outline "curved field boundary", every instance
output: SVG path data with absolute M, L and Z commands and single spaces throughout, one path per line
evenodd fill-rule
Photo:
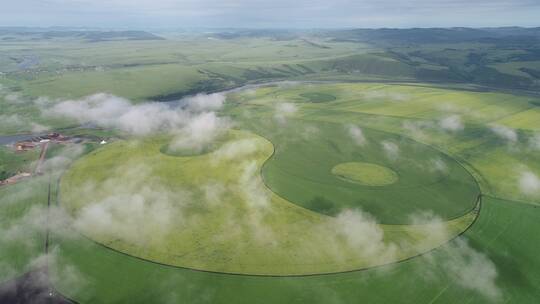
M 249 274 L 230 272 L 214 271 L 174 265 L 158 262 L 133 255 L 116 249 L 99 242 L 80 232 L 77 232 L 87 240 L 98 246 L 114 252 L 118 254 L 145 262 L 165 267 L 192 271 L 195 272 L 224 275 L 254 277 L 265 277 L 284 278 L 305 277 L 324 276 L 358 272 L 371 270 L 393 265 L 395 265 L 426 255 L 451 242 L 466 233 L 476 222 L 480 214 L 482 203 L 482 195 L 480 194 L 476 198 L 477 204 L 471 211 L 472 213 L 476 208 L 476 213 L 471 223 L 462 231 L 439 246 L 409 257 L 399 260 L 374 266 L 343 271 L 317 273 L 303 274 L 280 275 L 260 274 Z M 56 204 L 60 207 L 60 192 L 58 187 L 57 192 L 57 200 Z M 58 182 L 61 181 L 59 177 Z
M 447 221 L 456 219 L 476 210 L 473 220 L 465 229 L 445 242 L 438 246 L 412 256 L 399 260 L 374 266 L 342 271 L 320 273 L 306 274 L 277 275 L 261 274 L 249 274 L 217 271 L 205 270 L 182 266 L 172 265 L 151 260 L 132 255 L 128 253 L 120 251 L 97 241 L 87 236 L 80 232 L 80 235 L 97 245 L 123 255 L 147 262 L 162 266 L 207 273 L 244 276 L 261 277 L 303 277 L 338 274 L 365 271 L 395 264 L 402 263 L 411 259 L 425 255 L 449 243 L 465 233 L 474 225 L 480 214 L 482 202 L 482 189 L 475 176 L 464 166 L 462 162 L 445 151 L 426 143 L 420 142 L 408 136 L 401 134 L 384 131 L 373 128 L 366 127 L 366 128 L 390 134 L 399 135 L 418 143 L 429 147 L 441 153 L 457 162 L 459 166 L 467 172 L 474 182 L 479 192 L 475 200 L 475 204 L 463 214 L 450 218 L 444 220 Z M 277 195 L 267 184 L 262 174 L 262 169 L 266 164 L 275 154 L 275 148 L 272 143 L 273 153 L 268 157 L 260 168 L 259 173 L 266 188 L 270 190 L 273 194 Z M 57 197 L 57 205 L 60 205 L 60 182 L 62 175 L 58 180 Z M 264 138 L 271 143 L 267 138 L 254 132 L 256 134 Z M 399 224 L 383 224 L 386 225 L 401 225 Z
M 475 175 L 467 167 L 463 165 L 462 161 L 461 161 L 452 155 L 430 144 L 421 142 L 414 139 L 408 136 L 397 133 L 388 132 L 383 130 L 367 127 L 362 126 L 363 128 L 389 134 L 395 135 L 402 136 L 415 143 L 429 147 L 440 153 L 453 160 L 471 177 L 475 184 L 478 191 L 478 195 L 483 195 L 482 188 L 477 179 Z M 270 186 L 267 183 L 262 172 L 263 168 L 267 165 L 268 161 L 275 156 L 275 146 L 269 139 L 262 135 L 258 133 L 251 131 L 252 132 L 270 142 L 272 145 L 273 150 L 272 153 L 266 160 L 260 168 L 259 173 L 264 184 L 266 188 L 270 190 L 273 194 L 278 196 L 302 208 L 305 208 L 296 204 L 274 192 Z M 476 203 L 478 203 L 478 198 L 475 198 L 473 202 L 474 203 L 472 207 L 468 209 L 463 213 L 450 218 L 446 218 L 443 220 L 448 221 L 453 220 L 463 216 L 473 211 L 476 207 Z M 439 179 L 435 181 L 424 185 L 414 186 L 415 187 L 440 183 L 442 179 Z M 379 223 L 385 225 L 402 225 L 404 224 Z M 315 122 L 318 120 L 305 120 L 308 121 Z M 327 122 L 333 124 L 340 124 L 335 122 Z M 328 216 L 329 215 L 320 214 L 324 216 Z
M 100 247 L 110 250 L 122 255 L 153 264 L 167 267 L 205 273 L 253 277 L 307 277 L 338 274 L 358 272 L 370 270 L 392 265 L 396 265 L 430 253 L 454 240 L 462 235 L 470 229 L 475 223 L 480 214 L 482 203 L 482 194 L 477 181 L 469 171 L 458 162 L 460 166 L 469 173 L 475 182 L 480 192 L 475 200 L 476 204 L 464 214 L 447 220 L 457 219 L 458 218 L 476 210 L 476 213 L 471 223 L 462 231 L 442 244 L 438 246 L 412 256 L 403 259 L 368 267 L 361 268 L 342 271 L 317 273 L 281 275 L 261 274 L 250 274 L 231 272 L 216 271 L 199 269 L 190 267 L 167 264 L 136 256 L 116 249 L 95 240 L 79 231 L 78 233 L 86 239 Z M 63 173 L 62 173 L 57 182 L 58 183 L 56 199 L 56 205 L 61 206 L 60 202 L 61 198 L 60 183 Z M 272 144 L 273 149 L 272 154 L 266 159 L 265 164 L 275 153 L 275 146 Z M 453 157 L 438 149 L 437 150 L 453 159 Z M 262 171 L 264 165 L 260 167 L 259 172 L 262 178 Z M 262 179 L 266 188 L 271 190 L 266 184 L 263 177 Z M 391 224 L 383 224 L 386 225 L 393 225 Z

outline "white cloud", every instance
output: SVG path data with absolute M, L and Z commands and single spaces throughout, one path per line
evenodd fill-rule
M 27 122 L 25 118 L 17 114 L 12 114 L 14 115 L 0 115 L 0 127 L 5 128 L 21 128 L 25 126 Z
M 248 230 L 240 232 L 243 234 L 252 234 L 254 242 L 267 243 L 271 243 L 275 242 L 274 227 L 265 223 L 265 219 L 268 214 L 272 212 L 272 205 L 270 204 L 271 196 L 271 192 L 267 189 L 262 180 L 258 166 L 256 161 L 248 160 L 243 163 L 240 169 L 242 172 L 238 180 L 236 191 L 242 195 L 244 205 L 248 211 L 243 221 L 248 225 L 242 228 Z
M 47 131 L 51 129 L 50 128 L 44 125 L 38 123 L 32 122 L 30 124 L 32 134 L 33 133 L 42 133 Z
M 319 134 L 320 130 L 316 126 L 312 125 L 308 125 L 304 127 L 301 133 L 303 139 L 308 140 L 314 139 Z
M 366 144 L 366 139 L 363 133 L 362 129 L 357 126 L 353 125 L 348 125 L 346 128 L 348 132 L 348 134 L 356 145 L 362 146 Z
M 165 239 L 170 232 L 172 225 L 182 225 L 185 220 L 183 213 L 183 208 L 190 204 L 192 198 L 190 193 L 181 189 L 170 189 L 160 182 L 158 178 L 152 175 L 150 168 L 142 165 L 132 167 L 122 168 L 121 172 L 100 183 L 98 187 L 90 182 L 80 189 L 80 195 L 94 198 L 74 215 L 74 222 L 76 227 L 86 234 L 100 238 L 104 236 L 108 239 L 112 237 L 121 239 L 130 243 L 142 246 Z M 108 196 L 100 195 L 107 192 Z
M 513 129 L 506 126 L 495 124 L 491 124 L 489 127 L 492 132 L 499 137 L 507 141 L 512 143 L 517 142 L 518 138 L 518 136 L 517 132 Z
M 381 144 L 382 147 L 384 152 L 389 159 L 391 160 L 395 160 L 399 157 L 400 151 L 399 146 L 396 144 L 392 142 L 388 141 L 382 141 Z
M 214 154 L 213 160 L 218 161 L 226 160 L 227 161 L 237 159 L 235 160 L 243 159 L 249 156 L 258 151 L 258 146 L 256 141 L 252 139 L 242 139 L 228 142 L 220 147 Z
M 33 133 L 42 133 L 50 129 L 47 126 L 37 123 L 31 121 L 27 118 L 18 114 L 14 114 L 10 115 L 0 115 L 0 129 L 14 129 L 20 131 L 26 131 L 26 132 L 30 131 Z
M 536 133 L 538 134 L 535 134 L 530 137 L 529 138 L 529 145 L 531 149 L 540 151 L 540 133 Z
M 20 104 L 25 102 L 25 101 L 21 96 L 19 93 L 12 93 L 5 95 L 4 98 L 5 101 L 11 104 Z
M 82 124 L 91 122 L 103 127 L 113 128 L 117 128 L 123 131 L 137 135 L 145 135 L 162 131 L 168 131 L 172 129 L 179 128 L 189 117 L 184 111 L 177 111 L 164 104 L 155 103 L 149 104 L 133 105 L 126 99 L 112 95 L 103 93 L 99 93 L 77 100 L 70 100 L 59 102 L 51 108 L 44 110 L 45 114 L 75 119 Z
M 414 138 L 422 139 L 426 137 L 426 132 L 425 134 L 424 129 L 433 127 L 433 124 L 429 122 L 419 121 L 405 121 L 402 123 L 402 127 L 406 132 L 407 136 L 411 136 Z
M 81 145 L 74 144 L 70 145 L 65 145 L 59 154 L 48 158 L 44 161 L 42 165 L 42 169 L 44 172 L 55 173 L 59 173 L 64 170 L 76 159 L 81 156 L 84 151 L 84 147 Z
M 464 238 L 460 238 L 449 244 L 445 249 L 448 257 L 442 261 L 442 265 L 446 271 L 446 273 L 452 277 L 455 283 L 466 289 L 474 290 L 488 299 L 493 302 L 500 300 L 502 294 L 496 283 L 496 279 L 498 275 L 495 264 L 484 254 L 473 249 Z
M 283 102 L 284 103 L 280 103 L 276 104 L 274 114 L 274 118 L 277 122 L 281 124 L 285 124 L 286 123 L 288 118 L 294 115 L 298 110 L 297 106 L 295 105 L 296 104 Z
M 441 173 L 447 173 L 449 168 L 448 169 L 448 165 L 440 158 L 430 159 L 430 171 L 433 171 Z
M 458 115 L 452 115 L 442 119 L 439 121 L 439 125 L 442 129 L 455 132 L 456 131 L 460 131 L 464 129 L 464 126 L 460 116 Z
M 221 109 L 226 99 L 226 95 L 221 93 L 216 93 L 212 94 L 198 94 L 194 96 L 188 97 L 181 100 L 181 103 L 185 103 L 188 107 L 196 111 L 215 111 Z
M 540 179 L 537 175 L 530 171 L 522 171 L 519 180 L 519 187 L 521 191 L 525 194 L 530 195 L 532 195 L 540 193 Z
M 263 209 L 267 209 L 270 205 L 270 192 L 266 188 L 260 176 L 258 166 L 256 161 L 247 161 L 243 167 L 241 175 L 239 179 L 239 185 L 238 187 L 244 198 L 246 203 L 251 207 L 258 210 Z
M 173 151 L 179 151 L 186 150 L 198 153 L 203 151 L 211 145 L 218 137 L 223 135 L 227 131 L 230 126 L 230 122 L 226 119 L 220 118 L 213 112 L 206 112 L 192 117 L 184 127 L 178 131 L 169 145 L 169 149 Z
M 220 117 L 214 112 L 208 111 L 221 108 L 225 99 L 223 94 L 214 94 L 208 95 L 202 94 L 186 99 L 187 109 L 182 109 L 178 107 L 172 107 L 163 103 L 149 103 L 134 105 L 129 100 L 109 94 L 99 93 L 77 100 L 69 100 L 60 102 L 47 109 L 43 106 L 50 103 L 45 99 L 37 103 L 42 105 L 45 115 L 75 119 L 81 124 L 92 123 L 102 127 L 115 128 L 128 133 L 141 136 L 163 132 L 173 134 L 174 138 L 168 148 L 174 150 L 189 149 L 199 153 L 230 127 L 230 123 L 227 119 Z
M 385 243 L 384 238 L 384 232 L 374 218 L 368 214 L 358 210 L 346 210 L 337 215 L 335 222 L 335 229 L 338 235 L 344 237 L 348 247 L 352 248 L 362 259 L 366 259 L 373 263 L 379 263 L 393 259 L 397 251 L 397 246 L 391 243 Z
M 442 240 L 446 240 L 451 236 L 448 230 L 447 224 L 443 219 L 436 215 L 431 211 L 425 211 L 412 214 L 409 217 L 409 225 L 424 225 L 422 226 L 427 227 L 417 233 L 422 233 L 422 237 L 419 242 L 418 246 L 421 248 L 428 248 L 434 244 L 438 243 Z
M 464 237 L 460 237 L 424 256 L 424 260 L 428 263 L 423 263 L 418 270 L 423 272 L 424 278 L 430 281 L 437 277 L 435 271 L 442 271 L 445 277 L 449 277 L 451 281 L 465 289 L 473 290 L 493 302 L 500 300 L 502 294 L 500 289 L 496 286 L 497 272 L 496 267 L 489 257 L 471 247 Z M 416 225 L 427 225 L 426 233 L 423 237 L 422 242 L 429 245 L 431 241 L 436 241 L 448 238 L 450 234 L 445 223 L 442 219 L 430 212 L 424 212 L 410 217 L 411 224 Z
M 409 100 L 411 98 L 409 94 L 401 93 L 394 92 L 385 90 L 383 91 L 379 90 L 377 91 L 366 91 L 361 93 L 362 96 L 367 99 L 380 99 L 393 101 L 400 102 Z

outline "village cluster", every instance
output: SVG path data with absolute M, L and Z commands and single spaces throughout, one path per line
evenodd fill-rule
M 22 180 L 29 178 L 33 176 L 42 174 L 42 165 L 44 161 L 49 144 L 79 144 L 85 142 L 90 142 L 94 140 L 82 137 L 76 137 L 66 136 L 56 132 L 37 136 L 10 144 L 8 146 L 15 150 L 15 153 L 24 153 L 36 149 L 40 149 L 40 153 L 39 158 L 32 172 L 26 171 L 21 171 L 10 177 L 0 181 L 0 186 L 14 184 Z M 103 145 L 107 143 L 104 139 L 99 142 Z

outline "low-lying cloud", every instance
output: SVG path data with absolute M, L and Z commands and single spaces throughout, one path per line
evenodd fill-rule
M 429 122 L 417 121 L 405 121 L 402 123 L 402 127 L 405 131 L 405 132 L 408 136 L 412 136 L 413 138 L 424 139 L 428 136 L 424 130 L 425 129 L 431 128 L 435 125 Z
M 476 292 L 492 302 L 496 302 L 501 299 L 502 293 L 496 283 L 498 273 L 495 265 L 488 256 L 470 246 L 465 237 L 458 237 L 458 238 L 441 247 L 434 251 L 424 255 L 423 260 L 428 263 L 423 263 L 417 270 L 421 272 L 424 279 L 431 281 L 437 278 L 437 273 L 443 275 L 443 280 L 449 279 L 455 284 L 465 289 L 471 290 Z M 449 232 L 447 227 L 442 219 L 430 212 L 424 212 L 410 216 L 411 224 L 420 224 L 427 225 L 427 235 L 424 236 L 424 241 L 428 242 L 442 238 L 448 238 Z
M 294 115 L 298 110 L 297 106 L 293 103 L 282 102 L 284 103 L 280 103 L 276 104 L 274 111 L 274 119 L 280 124 L 286 124 L 288 119 Z
M 256 141 L 252 139 L 241 139 L 228 142 L 221 146 L 214 154 L 213 161 L 220 162 L 218 161 L 223 161 L 240 160 L 250 156 L 254 153 L 258 151 L 259 148 Z
M 21 94 L 17 93 L 10 93 L 4 96 L 4 100 L 8 103 L 14 105 L 22 104 L 26 102 L 27 101 L 23 98 L 22 98 Z
M 397 144 L 390 141 L 383 141 L 382 140 L 381 145 L 385 154 L 387 158 L 394 161 L 398 159 L 400 154 L 400 150 L 398 145 Z
M 398 248 L 395 244 L 385 242 L 384 237 L 384 232 L 380 226 L 372 216 L 359 210 L 346 210 L 337 215 L 335 222 L 335 227 L 337 234 L 345 238 L 347 246 L 352 249 L 358 254 L 360 258 L 370 261 L 372 263 L 382 263 L 385 261 L 392 260 L 396 255 Z
M 198 94 L 194 96 L 184 98 L 179 102 L 185 103 L 187 107 L 195 111 L 214 111 L 218 110 L 222 108 L 224 104 L 226 99 L 226 95 L 222 93 L 214 93 L 212 94 Z
M 68 100 L 59 102 L 49 107 L 43 107 L 48 101 L 41 101 L 44 114 L 49 116 L 73 119 L 82 124 L 91 123 L 101 127 L 117 129 L 123 132 L 138 136 L 142 136 L 160 133 L 172 134 L 174 138 L 168 147 L 174 151 L 185 149 L 195 152 L 200 152 L 218 137 L 227 131 L 231 124 L 228 119 L 218 116 L 214 111 L 220 109 L 225 101 L 225 96 L 221 94 L 212 94 L 208 95 L 202 94 L 186 98 L 181 102 L 185 107 L 177 107 L 164 103 L 157 103 L 133 104 L 127 99 L 109 94 L 99 93 L 76 100 Z
M 169 145 L 169 150 L 176 151 L 188 150 L 198 153 L 202 151 L 206 148 L 220 136 L 226 132 L 230 126 L 229 120 L 219 117 L 213 112 L 205 112 L 189 118 L 186 125 L 185 125 L 177 131 L 173 139 Z
M 189 115 L 182 111 L 178 111 L 165 104 L 156 103 L 133 105 L 129 100 L 109 94 L 99 93 L 77 100 L 70 100 L 59 102 L 49 109 L 45 109 L 45 115 L 57 116 L 77 120 L 80 124 L 93 123 L 101 127 L 114 128 L 136 135 L 146 135 L 162 131 L 167 131 L 179 128 L 188 120 Z
M 403 93 L 393 92 L 385 90 L 378 90 L 374 91 L 366 91 L 361 93 L 362 96 L 367 99 L 382 99 L 392 101 L 400 102 L 410 100 L 411 96 L 409 94 Z
M 346 129 L 350 137 L 356 145 L 361 146 L 365 145 L 367 141 L 361 128 L 355 125 L 346 125 Z
M 540 132 L 529 137 L 529 147 L 534 150 L 540 151 Z
M 537 175 L 532 172 L 527 170 L 528 171 L 525 171 L 521 172 L 519 179 L 519 187 L 522 193 L 526 194 L 527 195 L 535 195 L 540 193 L 540 179 Z
M 464 238 L 459 238 L 448 245 L 445 249 L 447 258 L 443 260 L 442 265 L 446 270 L 448 275 L 452 277 L 454 282 L 463 288 L 473 290 L 477 292 L 486 298 L 493 302 L 499 301 L 502 295 L 501 291 L 496 284 L 496 280 L 498 273 L 495 264 L 484 254 L 472 248 Z
M 514 143 L 518 141 L 518 136 L 517 132 L 513 129 L 509 127 L 501 125 L 496 124 L 492 124 L 488 126 L 492 132 L 500 138 L 510 143 Z
M 419 139 L 424 140 L 429 139 L 429 132 L 450 132 L 455 133 L 464 130 L 465 126 L 460 115 L 453 114 L 442 118 L 437 121 L 419 120 L 413 121 L 407 120 L 402 123 L 402 127 L 404 130 L 406 135 Z
M 5 130 L 28 130 L 34 133 L 40 133 L 50 130 L 47 126 L 34 122 L 27 118 L 18 114 L 13 114 L 9 115 L 0 115 L 0 129 Z
M 444 118 L 439 121 L 439 126 L 444 130 L 450 131 L 454 132 L 463 130 L 464 129 L 464 125 L 459 115 L 451 115 L 449 116 Z
M 161 132 L 167 132 L 180 129 L 189 123 L 199 113 L 205 114 L 210 111 L 221 109 L 226 98 L 221 94 L 213 94 L 207 95 L 201 94 L 184 99 L 189 110 L 183 110 L 165 103 L 156 103 L 132 104 L 128 99 L 104 93 L 98 93 L 76 100 L 60 101 L 49 108 L 43 109 L 44 115 L 73 119 L 82 124 L 87 123 L 93 123 L 102 127 L 115 128 L 134 135 L 146 135 Z
M 82 231 L 91 233 L 91 235 L 100 237 L 107 236 L 112 236 L 134 244 L 147 244 L 161 241 L 167 236 L 174 220 L 175 225 L 181 225 L 184 219 L 182 209 L 190 203 L 191 199 L 189 192 L 182 189 L 173 190 L 166 187 L 152 174 L 150 168 L 142 164 L 140 165 L 122 169 L 122 173 L 111 177 L 97 186 L 90 182 L 85 184 L 80 190 L 80 195 L 95 198 L 74 215 L 74 225 Z M 111 193 L 106 196 L 96 195 L 100 193 Z
M 430 167 L 430 171 L 442 173 L 447 173 L 449 169 L 448 166 L 446 162 L 440 158 L 434 158 L 429 161 Z

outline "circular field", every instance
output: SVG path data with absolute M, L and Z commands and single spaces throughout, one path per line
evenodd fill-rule
M 235 118 L 235 129 L 201 153 L 169 153 L 163 150 L 170 145 L 172 139 L 166 135 L 118 142 L 106 146 L 81 158 L 66 172 L 61 181 L 61 204 L 74 216 L 76 228 L 90 239 L 109 248 L 156 263 L 207 271 L 225 273 L 281 276 L 322 274 L 364 269 L 405 260 L 440 246 L 464 231 L 472 224 L 477 213 L 474 209 L 480 189 L 473 178 L 456 160 L 442 152 L 404 136 L 375 129 L 363 128 L 352 133 L 348 120 L 357 116 L 337 108 L 333 110 L 325 107 L 343 107 L 341 103 L 315 104 L 330 99 L 310 95 L 313 104 L 297 103 L 296 111 L 282 120 L 275 120 L 276 104 L 285 100 L 298 100 L 300 88 L 292 88 L 290 92 L 275 97 L 271 90 L 253 102 L 245 101 L 230 109 L 228 114 Z M 444 221 L 435 223 L 424 214 L 429 214 Z M 434 229 L 442 229 L 444 233 L 433 233 Z
M 441 245 L 468 227 L 474 218 L 474 214 L 470 213 L 446 222 L 448 234 L 430 237 L 431 225 L 380 225 L 360 211 L 350 210 L 333 217 L 309 210 L 276 194 L 264 184 L 260 174 L 262 166 L 273 154 L 273 145 L 265 139 L 252 133 L 243 131 L 232 131 L 229 140 L 213 151 L 206 154 L 186 157 L 163 154 L 160 150 L 170 139 L 166 137 L 157 137 L 134 141 L 120 141 L 97 150 L 78 160 L 63 177 L 61 183 L 61 204 L 74 216 L 76 228 L 86 236 L 112 249 L 147 260 L 163 264 L 215 272 L 258 275 L 302 275 L 339 272 L 366 268 L 406 259 Z M 365 240 L 374 241 L 376 245 L 365 251 Z M 360 239 L 355 228 L 364 229 Z
M 213 303 L 248 302 L 282 303 L 293 302 L 319 303 L 348 302 L 387 303 L 391 302 L 490 303 L 496 301 L 465 286 L 463 274 L 482 265 L 494 264 L 497 276 L 491 277 L 502 294 L 501 301 L 521 303 L 533 302 L 537 294 L 534 271 L 537 242 L 523 242 L 523 236 L 540 222 L 534 206 L 491 197 L 490 193 L 482 197 L 481 215 L 468 213 L 478 189 L 471 177 L 450 154 L 458 156 L 486 182 L 506 179 L 493 173 L 498 161 L 505 163 L 504 153 L 491 154 L 494 148 L 474 127 L 456 133 L 429 131 L 422 140 L 447 150 L 448 154 L 410 139 L 402 123 L 439 119 L 440 100 L 462 106 L 472 99 L 491 111 L 517 96 L 413 86 L 377 84 L 317 84 L 316 91 L 327 91 L 337 96 L 337 102 L 316 104 L 300 101 L 299 93 L 314 91 L 316 85 L 261 89 L 248 94 L 229 110 L 239 127 L 250 131 L 212 150 L 206 154 L 170 157 L 158 151 L 170 141 L 166 138 L 124 141 L 105 146 L 78 161 L 62 178 L 60 201 L 77 219 L 77 229 L 89 238 L 50 239 L 58 249 L 59 264 L 77 267 L 90 288 L 73 288 L 72 276 L 58 276 L 62 282 L 54 287 L 79 303 L 134 303 L 167 302 L 184 299 Z M 400 176 L 394 183 L 376 187 L 349 182 L 332 174 L 332 168 L 348 162 L 377 164 L 393 171 Z M 366 228 L 374 228 L 385 242 L 378 260 L 365 253 L 374 247 L 346 244 L 347 235 L 353 242 L 368 236 Z M 299 111 L 283 125 L 273 124 L 274 102 L 294 101 Z M 432 227 L 415 228 L 407 219 L 414 214 L 434 214 L 447 220 Z M 377 269 L 308 277 L 304 275 L 362 269 L 403 260 L 431 249 L 428 255 Z M 350 123 L 362 129 L 366 142 L 361 145 L 352 141 L 347 128 Z M 368 91 L 407 94 L 411 100 L 388 101 L 376 94 L 363 94 Z M 358 209 L 364 210 L 377 220 L 369 225 L 358 225 Z M 130 257 L 125 254 L 154 262 L 193 269 L 243 275 L 224 275 L 169 267 Z M 229 158 L 233 147 L 260 147 L 236 158 Z M 392 258 L 381 253 L 392 251 L 391 244 L 411 243 L 410 249 L 399 247 Z M 399 147 L 398 154 L 388 155 L 384 148 L 390 142 Z M 302 276 L 287 278 L 261 278 L 246 275 Z M 92 220 L 104 229 L 99 230 L 83 224 Z M 448 229 L 447 238 L 438 238 L 441 226 Z M 380 244 L 377 238 L 369 237 L 369 245 Z M 210 160 L 218 155 L 224 160 L 214 164 Z M 450 240 L 458 234 L 468 241 Z M 113 218 L 98 221 L 107 213 Z M 264 186 L 260 188 L 260 175 L 264 176 Z M 156 211 L 166 209 L 171 217 Z M 470 122 L 465 112 L 462 117 L 465 123 Z M 423 247 L 410 239 L 426 243 Z M 259 189 L 266 189 L 261 199 Z M 167 194 L 156 197 L 155 192 Z
M 395 183 L 399 178 L 396 172 L 391 169 L 376 164 L 357 162 L 349 162 L 343 163 L 337 165 L 332 168 L 331 172 L 339 178 L 352 183 L 355 183 L 366 186 L 383 186 Z
M 264 165 L 262 173 L 267 186 L 282 197 L 298 205 L 319 213 L 334 216 L 345 210 L 359 208 L 371 214 L 381 222 L 388 224 L 406 224 L 411 215 L 418 212 L 432 212 L 441 218 L 450 219 L 460 216 L 472 208 L 480 191 L 474 179 L 457 161 L 435 149 L 405 137 L 377 130 L 364 128 L 365 145 L 359 146 L 353 142 L 345 127 L 341 124 L 325 122 L 289 121 L 288 133 L 271 132 L 254 124 L 253 128 L 273 142 L 276 148 L 273 157 Z M 400 178 L 377 188 L 371 185 L 367 176 L 360 182 L 353 183 L 332 173 L 339 164 L 352 162 L 376 164 L 392 171 Z M 305 137 L 305 130 L 315 130 L 316 137 Z M 392 151 L 387 148 L 394 147 Z

